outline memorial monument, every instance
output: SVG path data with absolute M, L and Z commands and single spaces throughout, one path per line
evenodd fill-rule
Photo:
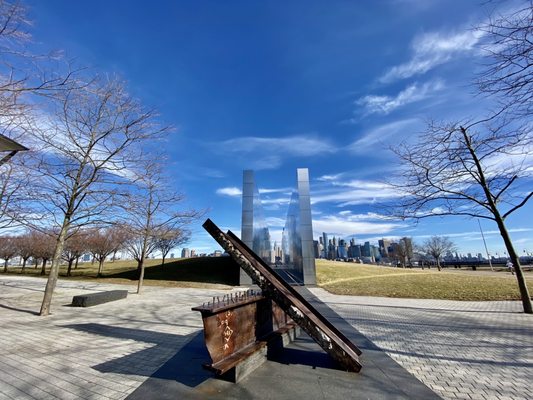
M 282 237 L 281 254 L 276 254 L 273 249 L 268 228 L 265 222 L 259 193 L 255 180 L 253 170 L 243 170 L 242 211 L 241 240 L 250 248 L 266 263 L 282 276 L 284 280 L 293 285 L 316 285 L 316 277 L 315 260 L 313 251 L 312 221 L 311 216 L 309 174 L 307 168 L 299 168 L 297 172 L 297 189 L 292 195 L 287 213 L 287 217 Z M 248 275 L 241 268 L 240 279 L 240 285 L 248 285 L 252 283 Z

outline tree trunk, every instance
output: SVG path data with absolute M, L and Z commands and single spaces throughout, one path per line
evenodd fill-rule
M 507 230 L 504 222 L 498 213 L 496 221 L 511 261 L 513 264 L 518 285 L 520 293 L 524 311 L 524 313 L 533 314 L 533 309 L 531 299 L 524 275 L 523 273 L 518 255 L 515 250 L 510 237 Z
M 70 277 L 71 275 L 72 266 L 73 262 L 73 259 L 70 258 L 68 261 L 68 263 L 67 276 Z
M 77 269 L 78 268 L 78 264 L 79 260 L 80 257 L 76 257 L 74 269 Z
M 99 265 L 97 277 L 101 277 L 102 276 L 104 260 L 105 260 L 105 257 L 100 257 L 99 260 Z
M 25 269 L 27 261 L 28 258 L 23 258 L 23 262 L 21 270 L 21 274 L 23 274 L 25 271 Z
M 7 270 L 8 263 L 8 259 L 7 257 L 4 261 L 4 273 L 7 273 L 8 269 Z
M 441 271 L 440 258 L 441 257 L 437 258 L 437 265 L 438 271 Z
M 50 311 L 53 293 L 57 282 L 59 271 L 59 267 L 70 223 L 68 216 L 64 220 L 59 234 L 57 240 L 51 267 L 40 311 L 40 316 L 46 316 L 50 314 Z
M 533 309 L 531 299 L 521 267 L 519 258 L 515 250 L 505 225 L 504 220 L 500 214 L 495 201 L 487 183 L 481 163 L 471 145 L 471 142 L 465 128 L 461 127 L 461 131 L 463 135 L 469 151 L 476 165 L 480 180 L 480 184 L 483 189 L 484 193 L 500 232 L 510 258 L 514 266 L 524 311 L 524 313 L 533 314 Z
M 137 294 L 141 294 L 144 276 L 144 257 L 141 257 L 138 261 L 138 270 L 140 270 L 139 278 L 138 283 Z
M 47 259 L 43 259 L 41 269 L 40 275 L 45 275 L 46 273 L 46 267 Z
M 163 253 L 162 261 L 162 265 L 166 264 L 165 263 L 165 259 L 166 255 L 164 254 Z

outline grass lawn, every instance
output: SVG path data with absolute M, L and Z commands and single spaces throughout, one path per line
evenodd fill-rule
M 458 272 L 430 270 L 415 270 L 321 260 L 317 260 L 317 281 L 319 286 L 334 294 L 408 298 L 446 299 L 453 300 L 520 300 L 516 277 L 502 272 L 500 276 L 490 276 Z M 527 279 L 529 292 L 533 294 L 533 279 L 530 275 Z
M 237 285 L 239 276 L 238 266 L 234 263 L 230 257 L 206 257 L 204 258 L 180 259 L 167 259 L 163 266 L 160 259 L 149 259 L 145 261 L 145 273 L 144 284 L 158 286 L 197 287 L 216 287 Z M 137 264 L 134 260 L 114 261 L 109 261 L 104 264 L 102 277 L 97 277 L 98 269 L 98 263 L 92 264 L 88 262 L 79 264 L 77 269 L 72 268 L 72 277 L 66 277 L 67 265 L 60 266 L 60 279 L 87 280 L 111 283 L 137 283 Z M 41 266 L 36 267 L 26 267 L 25 275 L 40 276 Z M 8 274 L 21 274 L 21 267 L 8 267 Z M 47 265 L 47 275 L 50 269 Z
M 490 276 L 480 271 L 471 271 L 450 269 L 440 272 L 436 270 L 407 269 L 320 260 L 316 260 L 318 285 L 333 294 L 388 297 L 463 300 L 519 300 L 519 294 L 515 277 L 503 271 Z M 163 266 L 158 258 L 146 260 L 144 285 L 188 287 L 230 287 L 238 284 L 239 269 L 230 257 L 214 257 L 212 258 L 170 259 Z M 137 282 L 136 262 L 131 260 L 104 263 L 103 277 L 97 278 L 98 264 L 80 263 L 77 269 L 72 269 L 72 277 L 66 277 L 66 265 L 60 268 L 61 279 L 89 280 L 111 283 L 133 283 Z M 40 266 L 36 269 L 31 266 L 24 272 L 29 275 L 40 276 Z M 533 295 L 533 273 L 528 272 L 528 285 Z M 20 267 L 9 267 L 9 273 L 20 274 Z

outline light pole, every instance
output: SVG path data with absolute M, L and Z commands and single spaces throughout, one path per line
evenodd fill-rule
M 484 234 L 481 227 L 480 221 L 478 218 L 478 223 L 483 241 L 487 256 L 490 268 L 491 268 L 491 271 L 494 271 L 493 268 L 491 260 L 486 243 L 485 239 Z

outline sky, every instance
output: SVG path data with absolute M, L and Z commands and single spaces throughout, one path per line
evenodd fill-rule
M 383 183 L 398 169 L 397 161 L 387 147 L 416 136 L 430 119 L 445 120 L 476 118 L 490 105 L 476 94 L 472 81 L 483 61 L 479 47 L 482 36 L 471 26 L 484 21 L 495 8 L 514 8 L 514 1 L 488 2 L 477 0 L 283 1 L 106 1 L 28 0 L 34 44 L 50 50 L 63 50 L 66 56 L 103 73 L 117 74 L 128 82 L 130 93 L 160 112 L 162 122 L 176 127 L 164 146 L 170 158 L 169 172 L 174 186 L 186 195 L 186 206 L 202 209 L 218 226 L 240 234 L 242 170 L 254 169 L 272 236 L 279 241 L 291 192 L 296 184 L 296 168 L 309 168 L 314 235 L 316 239 L 323 232 L 345 239 L 354 237 L 359 242 L 410 236 L 419 244 L 432 235 L 450 236 L 460 252 L 485 253 L 477 219 L 454 217 L 428 219 L 415 223 L 384 218 L 383 204 L 398 196 Z M 533 252 L 533 203 L 508 218 L 508 225 L 518 253 Z M 203 229 L 200 221 L 192 226 L 193 235 L 188 247 L 204 254 L 219 248 Z M 480 221 L 491 254 L 504 255 L 504 247 L 494 222 Z

